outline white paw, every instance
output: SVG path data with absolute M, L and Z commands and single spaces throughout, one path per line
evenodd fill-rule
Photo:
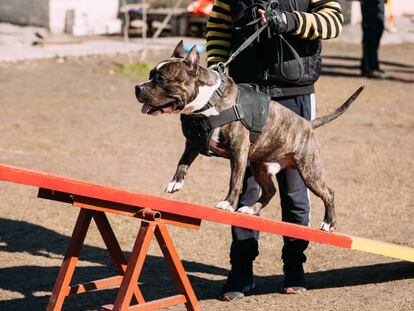
M 246 206 L 244 206 L 240 208 L 236 211 L 246 214 L 251 215 L 257 215 L 260 213 L 257 213 L 252 207 Z
M 222 201 L 220 202 L 216 205 L 216 209 L 217 208 L 225 210 L 234 212 L 235 210 L 230 204 L 228 201 Z
M 165 192 L 169 193 L 173 193 L 177 191 L 181 190 L 184 184 L 184 181 L 179 182 L 174 180 L 169 183 L 168 184 L 165 190 Z
M 323 231 L 325 231 L 330 232 L 331 230 L 331 225 L 327 223 L 323 222 L 321 224 L 321 228 L 319 228 Z

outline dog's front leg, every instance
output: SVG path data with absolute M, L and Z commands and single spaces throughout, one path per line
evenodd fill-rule
M 243 184 L 243 180 L 247 164 L 248 157 L 249 143 L 241 145 L 239 150 L 233 152 L 233 155 L 230 160 L 231 164 L 231 176 L 229 188 L 229 191 L 225 200 L 218 203 L 216 207 L 222 209 L 230 211 L 235 211 L 237 207 L 239 196 L 241 192 Z
M 185 149 L 182 155 L 177 167 L 176 172 L 171 182 L 166 186 L 165 192 L 172 193 L 181 190 L 184 184 L 184 179 L 187 174 L 188 169 L 192 163 L 199 154 L 199 151 L 191 144 L 186 140 Z

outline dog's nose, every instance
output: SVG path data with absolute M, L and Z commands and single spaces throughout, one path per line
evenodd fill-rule
M 139 85 L 136 85 L 135 88 L 135 94 L 137 98 L 138 98 L 141 93 L 142 89 L 143 88 Z

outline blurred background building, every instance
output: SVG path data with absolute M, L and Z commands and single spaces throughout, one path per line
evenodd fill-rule
M 120 22 L 118 18 L 119 0 L 17 0 L 0 0 L 0 22 L 6 22 L 19 25 L 35 26 L 44 27 L 54 34 L 68 33 L 77 35 L 96 34 L 103 34 L 107 33 L 120 32 Z
M 46 28 L 53 34 L 58 34 L 67 33 L 76 35 L 105 34 L 117 33 L 121 32 L 122 22 L 119 12 L 120 8 L 123 4 L 131 4 L 140 2 L 140 0 L 56 0 L 0 0 L 0 23 L 9 23 L 24 26 L 36 26 Z M 175 5 L 176 1 L 166 0 L 145 0 L 150 8 L 171 7 Z M 183 8 L 187 7 L 191 0 L 184 0 L 180 2 Z
M 0 23 L 8 23 L 26 26 L 37 26 L 45 28 L 52 34 L 61 34 L 66 33 L 76 35 L 82 35 L 105 34 L 120 33 L 122 28 L 122 15 L 119 8 L 123 5 L 136 3 L 143 0 L 0 0 Z M 343 10 L 345 19 L 345 23 L 357 24 L 361 21 L 360 6 L 358 1 L 340 0 Z M 172 8 L 180 1 L 181 14 L 185 14 L 185 9 L 193 0 L 145 0 L 149 8 L 149 15 L 151 9 L 164 8 Z M 414 0 L 390 0 L 394 16 L 409 15 L 414 15 Z

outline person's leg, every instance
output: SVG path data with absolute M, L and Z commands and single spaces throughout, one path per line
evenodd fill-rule
M 231 270 L 226 281 L 220 292 L 220 299 L 228 301 L 243 298 L 245 293 L 254 286 L 253 279 L 253 262 L 259 253 L 258 246 L 259 232 L 238 227 L 232 227 L 232 241 L 230 255 Z M 307 119 L 313 118 L 315 114 L 314 95 L 301 96 L 293 99 L 279 100 L 280 103 Z M 254 179 L 248 166 L 244 179 L 243 188 L 238 207 L 245 206 L 249 206 L 256 202 L 260 196 L 260 188 Z M 293 239 L 285 240 L 285 245 L 282 257 L 286 257 L 286 263 L 300 262 L 304 262 L 306 258 L 303 253 L 307 246 L 307 242 Z M 305 206 L 299 203 L 298 195 L 293 195 L 295 201 L 299 206 L 298 210 L 304 209 L 303 220 L 299 222 L 294 216 L 291 222 L 308 225 L 309 221 L 309 203 Z M 290 184 L 285 188 L 293 189 L 293 181 L 298 179 L 292 178 L 288 178 Z M 305 190 L 298 190 L 301 194 L 305 193 L 307 199 L 308 193 L 305 186 Z M 298 215 L 300 218 L 301 212 L 292 212 L 291 215 Z M 291 214 L 287 211 L 286 222 Z M 286 204 L 282 203 L 286 211 L 288 209 Z M 289 199 L 282 199 L 284 203 Z M 290 274 L 291 279 L 294 275 Z M 287 271 L 288 275 L 291 270 Z M 283 189 L 283 193 L 287 192 Z M 300 246 L 296 247 L 297 243 Z
M 368 50 L 367 52 L 369 38 L 368 31 L 368 19 L 368 14 L 367 10 L 369 10 L 369 8 L 366 2 L 368 0 L 361 0 L 360 2 L 361 8 L 362 22 L 361 20 L 362 34 L 362 50 L 361 67 L 361 71 L 363 74 L 368 71 L 368 65 L 367 61 L 368 57 Z
M 376 12 L 377 11 L 376 0 L 362 0 L 361 3 L 362 23 L 363 35 L 363 41 L 362 39 L 363 46 L 362 69 L 363 71 L 368 72 L 375 70 L 378 61 L 377 52 L 377 41 L 378 36 Z
M 282 220 L 288 222 L 308 226 L 310 222 L 310 209 L 309 192 L 298 171 L 294 169 L 285 169 L 276 175 L 279 186 L 282 212 Z M 304 291 L 306 287 L 304 275 L 303 265 L 306 261 L 306 257 L 304 253 L 309 243 L 308 241 L 296 239 L 288 237 L 283 237 L 284 243 L 282 254 L 284 277 L 282 288 L 282 292 L 287 293 L 300 293 Z M 315 111 L 315 106 L 314 95 L 313 94 L 293 98 L 285 101 L 280 101 L 281 104 L 287 107 L 308 120 L 314 117 Z
M 224 285 L 221 289 L 220 294 L 220 299 L 227 301 L 229 301 L 243 298 L 245 293 L 252 289 L 254 287 L 253 276 L 253 262 L 258 255 L 258 247 L 259 231 L 256 231 L 233 226 L 231 229 L 232 235 L 232 242 L 230 252 L 230 256 L 231 270 Z M 247 167 L 245 177 L 243 183 L 243 188 L 239 201 L 238 208 L 245 205 L 249 206 L 255 203 L 258 199 L 260 195 L 260 188 L 253 177 L 250 167 Z
M 308 226 L 310 221 L 309 217 L 310 207 L 308 191 L 300 175 L 297 170 L 288 169 L 281 172 L 277 175 L 277 179 L 279 186 L 282 211 L 282 220 L 288 222 L 301 225 Z M 309 243 L 308 241 L 287 237 L 283 237 L 284 241 L 284 245 L 282 250 L 282 254 L 284 277 L 282 291 L 286 293 L 291 293 L 302 292 L 306 287 L 304 275 L 303 265 L 306 261 L 306 257 L 304 253 Z
M 384 27 L 384 0 L 362 0 L 361 3 L 362 20 L 363 38 L 362 42 L 363 50 L 363 54 L 361 62 L 361 68 L 362 74 L 372 75 L 372 77 L 381 78 L 380 75 L 376 76 L 375 72 L 379 70 L 378 50 Z
M 379 58 L 378 57 L 378 52 L 380 45 L 381 38 L 384 30 L 385 24 L 385 5 L 384 0 L 377 0 L 376 7 L 376 28 L 377 32 L 376 35 L 376 47 L 375 45 L 376 51 L 376 59 L 375 70 L 380 70 Z

